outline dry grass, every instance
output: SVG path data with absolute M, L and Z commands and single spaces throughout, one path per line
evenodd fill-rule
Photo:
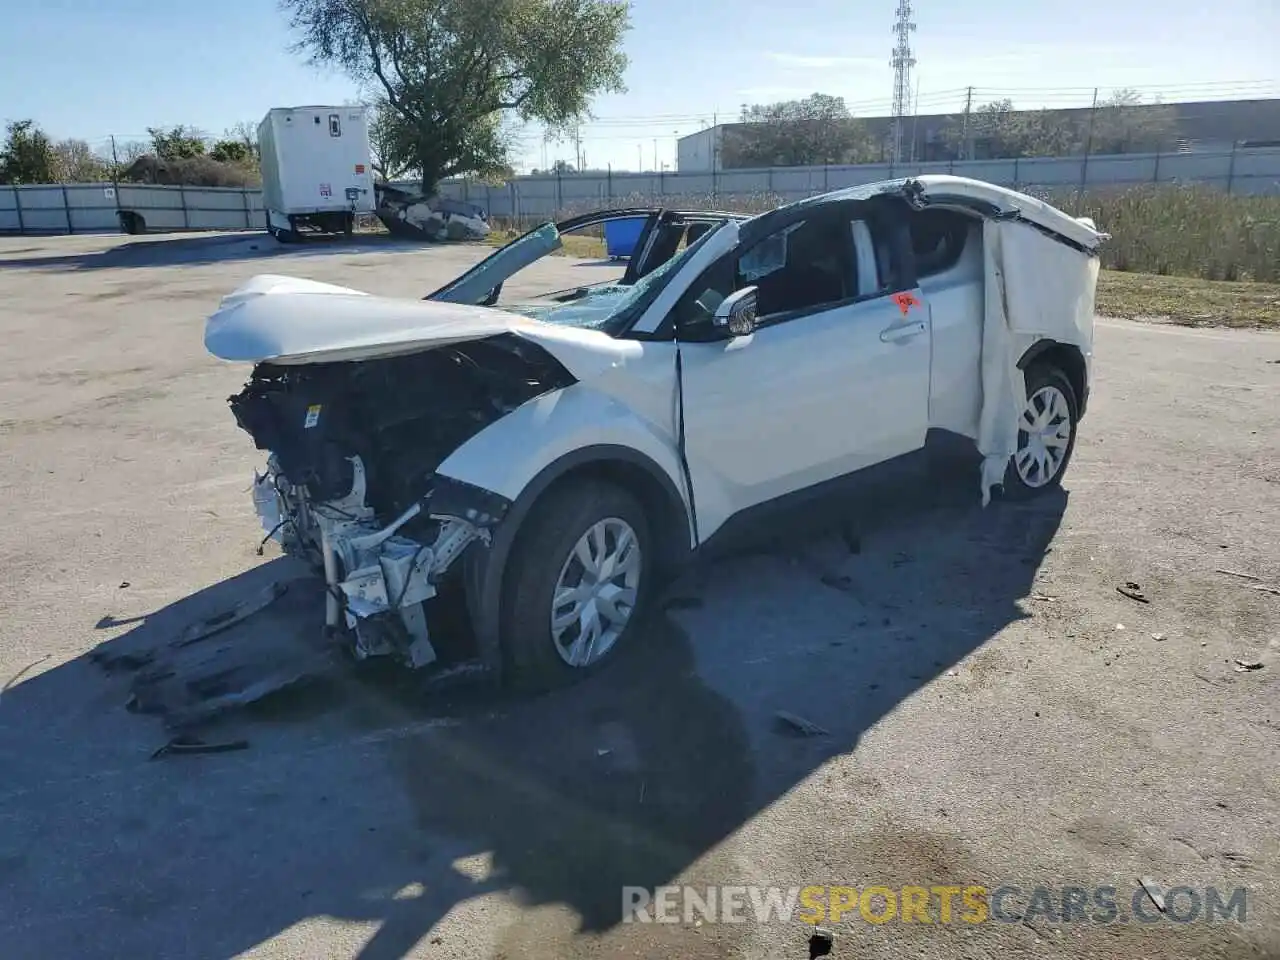
M 1280 282 L 1280 197 L 1230 196 L 1212 188 L 1146 185 L 1119 190 L 1089 192 L 1080 197 L 1048 195 L 1050 202 L 1077 215 L 1090 217 L 1112 237 L 1102 249 L 1103 266 L 1113 270 L 1214 280 Z
M 571 234 L 562 237 L 563 247 L 554 255 L 575 257 L 585 259 L 603 257 L 605 252 L 605 245 L 602 237 L 589 235 Z M 485 241 L 494 246 L 502 246 L 517 238 L 525 231 L 517 226 L 495 224 Z
M 1023 188 L 1075 215 L 1091 217 L 1112 238 L 1102 247 L 1102 270 L 1098 290 L 1098 312 L 1106 316 L 1159 319 L 1186 325 L 1262 326 L 1280 329 L 1280 197 L 1232 196 L 1210 188 L 1169 185 L 1145 185 L 1123 189 L 1093 191 L 1081 195 Z M 609 207 L 662 205 L 668 208 L 697 210 L 718 209 L 757 214 L 786 202 L 778 195 L 760 194 L 650 197 L 646 194 L 611 198 Z M 597 229 L 594 234 L 567 236 L 562 254 L 587 258 L 604 256 L 604 244 Z M 489 241 L 500 246 L 534 224 L 497 223 Z M 594 206 L 578 205 L 561 210 L 560 218 L 587 212 Z
M 1103 270 L 1100 276 L 1097 293 L 1097 312 L 1105 316 L 1134 319 L 1157 319 L 1188 326 L 1260 327 L 1280 330 L 1280 284 L 1256 282 L 1224 281 Z

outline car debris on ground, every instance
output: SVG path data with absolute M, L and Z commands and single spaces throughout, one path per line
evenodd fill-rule
M 1143 877 L 1138 880 L 1151 901 L 1162 914 L 1166 911 L 1166 904 L 1158 886 L 1153 879 L 1147 877 Z
M 1117 586 L 1116 589 L 1120 594 L 1141 603 L 1149 604 L 1150 600 L 1145 595 L 1140 584 L 1132 581 L 1128 581 L 1122 586 Z
M 819 725 L 788 711 L 777 711 L 774 716 L 788 729 L 803 736 L 829 736 L 829 731 Z
M 155 630 L 144 628 L 103 643 L 90 653 L 89 659 L 109 672 L 131 673 L 126 708 L 133 712 L 159 716 L 170 730 L 187 731 L 228 711 L 252 704 L 278 691 L 320 678 L 341 666 L 342 651 L 324 640 L 314 616 L 317 600 L 324 597 L 324 583 L 306 577 L 286 582 L 274 581 L 227 609 L 194 622 L 170 636 L 157 636 Z
M 217 742 L 208 742 L 198 737 L 187 735 L 175 737 L 152 753 L 150 759 L 157 759 L 164 756 L 173 755 L 209 754 L 231 752 L 247 749 L 249 745 L 248 740 L 240 739 Z

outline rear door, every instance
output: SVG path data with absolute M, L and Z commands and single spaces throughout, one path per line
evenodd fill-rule
M 674 311 L 681 334 L 686 448 L 703 538 L 733 513 L 923 448 L 927 428 L 930 343 L 927 313 L 906 277 L 900 244 L 895 246 L 891 224 L 880 211 L 872 220 L 862 205 L 833 205 L 811 209 L 748 247 L 729 254 L 696 280 Z M 710 315 L 728 293 L 750 284 L 758 288 L 759 326 L 752 334 L 729 340 L 718 339 L 710 328 Z
M 724 215 L 670 211 L 663 211 L 649 220 L 638 238 L 626 272 L 621 282 L 630 285 L 657 269 L 674 257 L 683 247 L 691 245 L 707 231 L 724 221 Z

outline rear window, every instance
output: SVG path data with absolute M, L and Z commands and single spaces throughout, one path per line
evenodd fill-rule
M 947 210 L 927 209 L 916 213 L 911 217 L 910 236 L 916 262 L 918 280 L 946 271 L 957 263 L 962 253 L 973 220 L 963 214 Z

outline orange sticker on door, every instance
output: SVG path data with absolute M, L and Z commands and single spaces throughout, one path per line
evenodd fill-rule
M 921 301 L 913 294 L 909 292 L 902 292 L 892 296 L 892 298 L 897 305 L 904 316 L 908 314 L 912 306 L 922 306 Z

